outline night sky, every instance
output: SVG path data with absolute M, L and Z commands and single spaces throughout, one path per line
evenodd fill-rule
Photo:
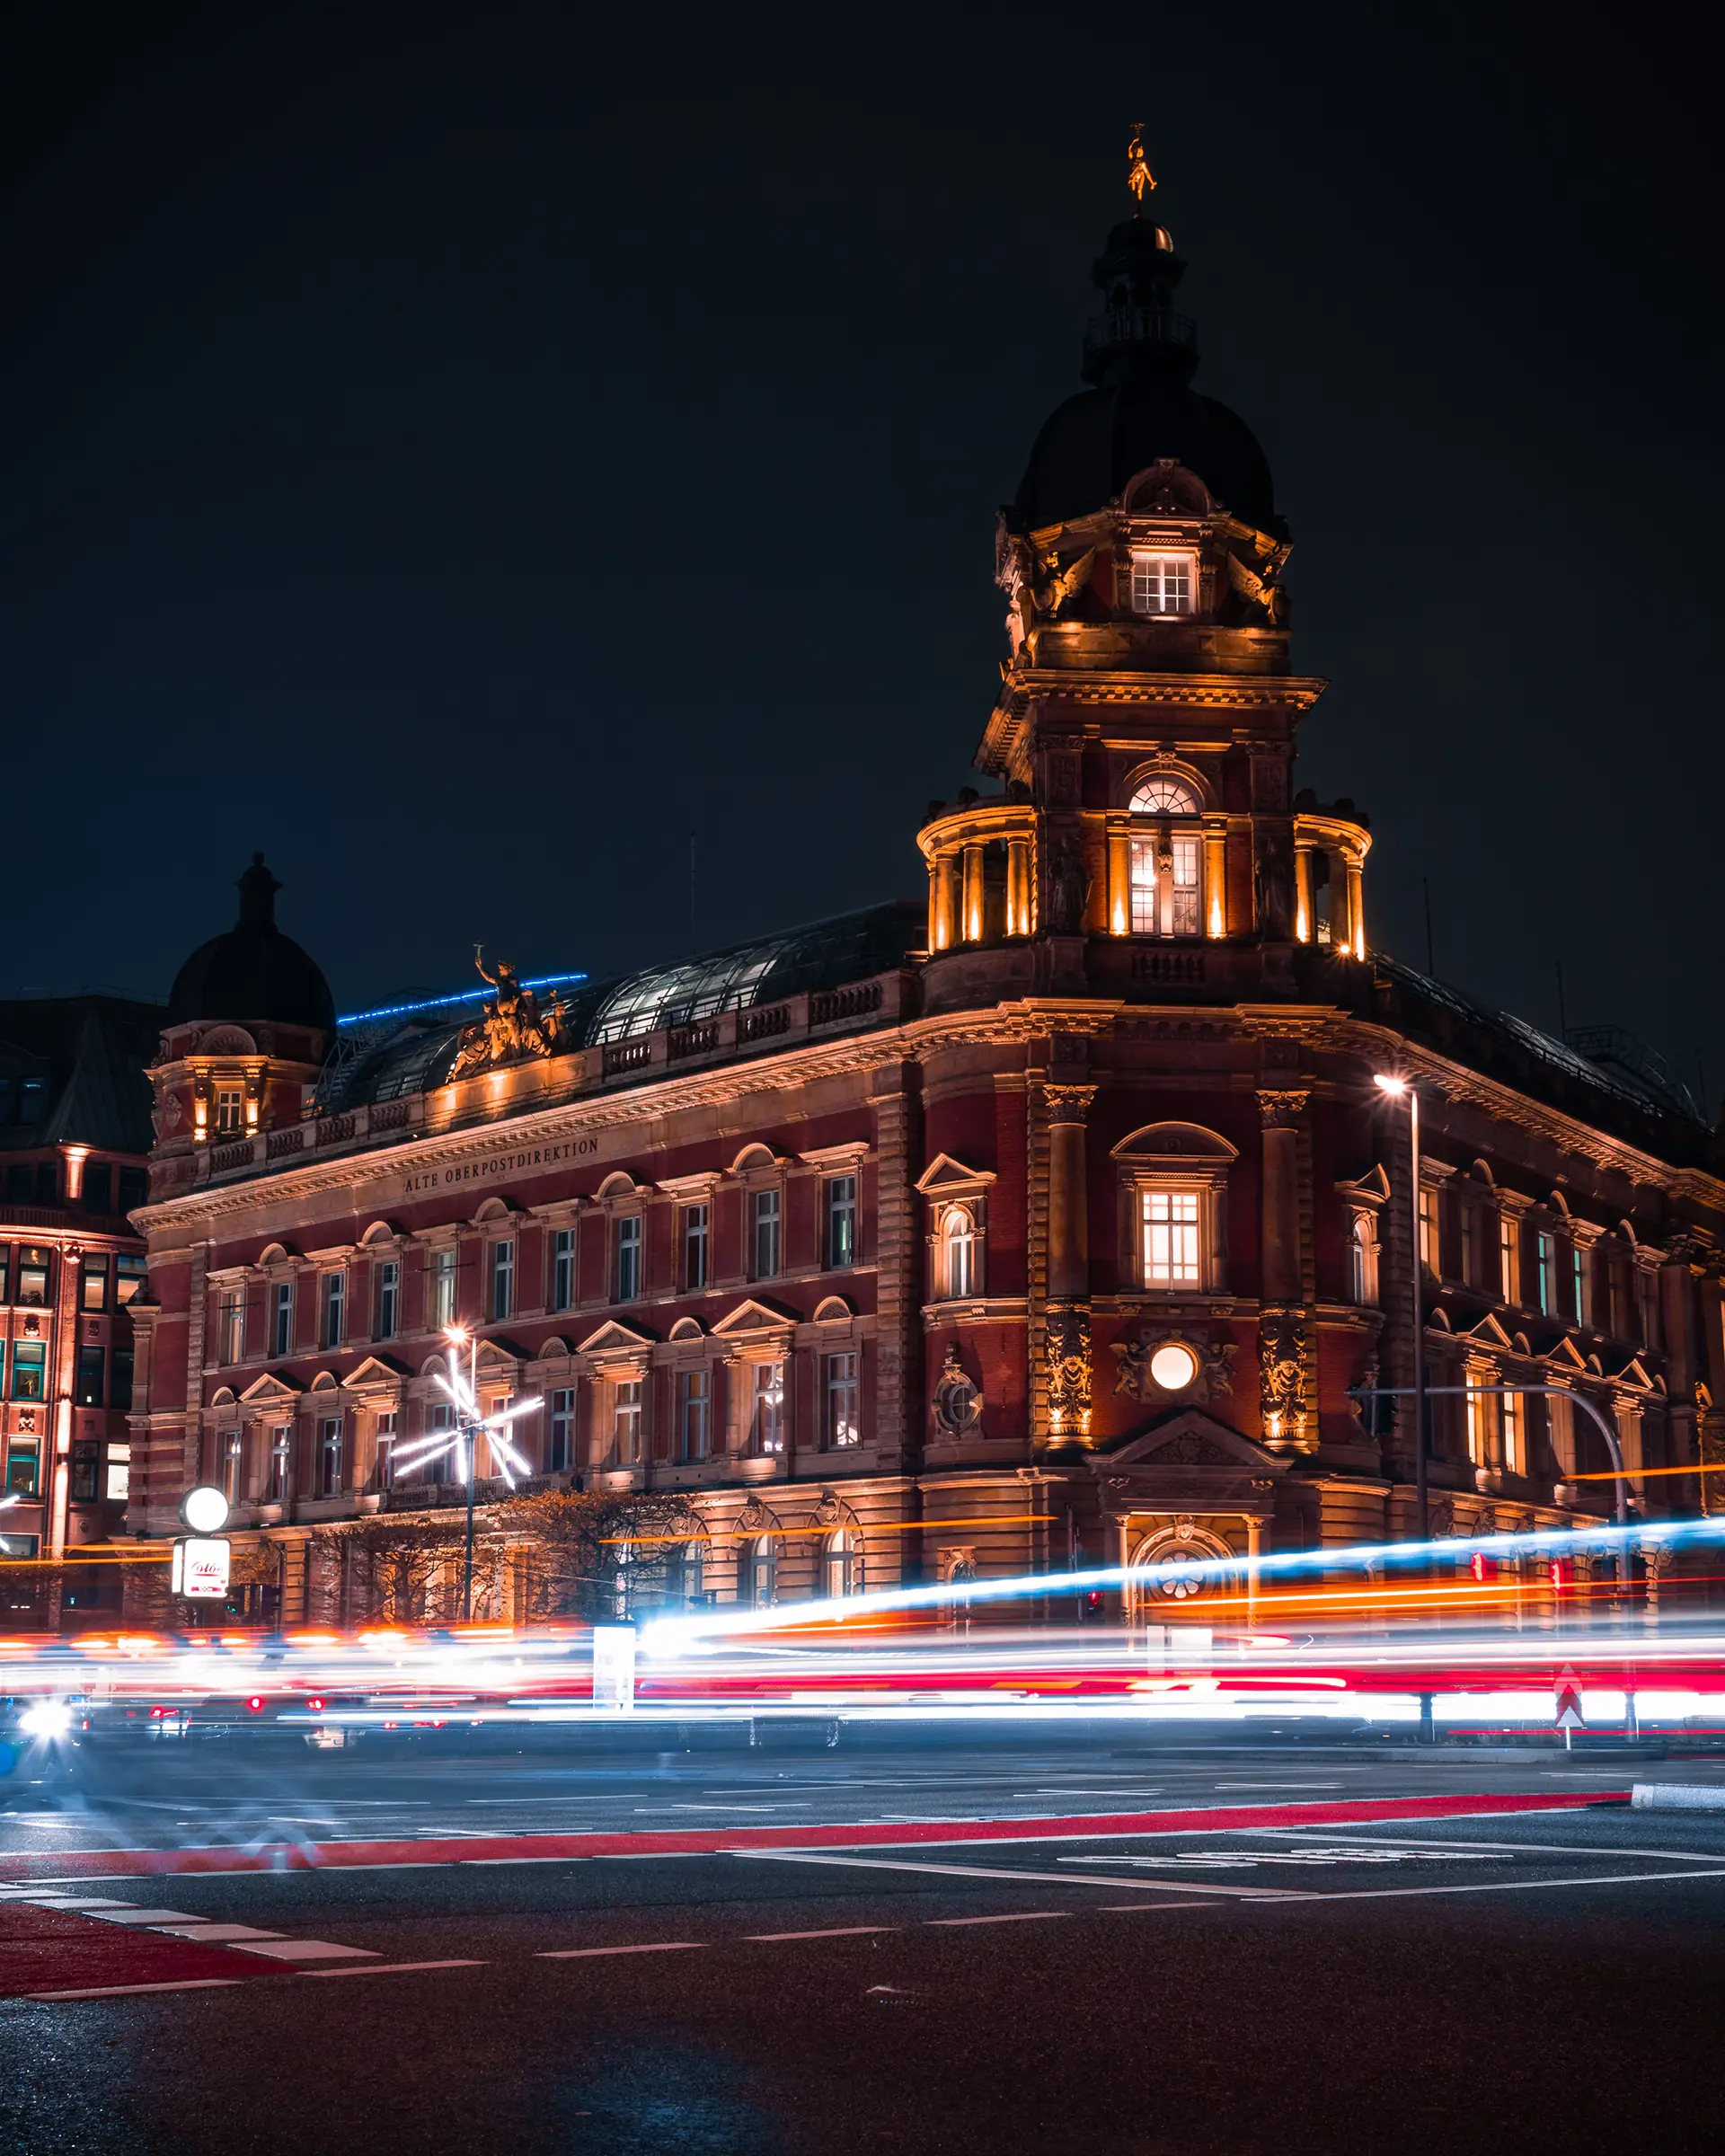
M 1044 415 L 1075 387 L 1091 261 L 1118 216 L 1129 124 L 1141 117 L 1205 354 L 1197 385 L 1236 407 L 1265 443 L 1295 541 L 1296 664 L 1335 684 L 1307 725 L 1299 780 L 1371 810 L 1368 923 L 1375 942 L 1423 966 L 1428 878 L 1438 974 L 1552 1027 L 1561 962 L 1570 1023 L 1617 1021 L 1725 1088 L 1717 927 L 1721 755 L 1711 637 L 1721 590 L 1717 189 L 1707 76 L 1661 10 L 1039 7 L 745 10 L 523 5 L 99 9 L 14 4 L 0 29 L 0 711 L 6 725 L 4 994 L 104 985 L 162 995 L 185 951 L 233 918 L 233 879 L 260 846 L 285 884 L 279 916 L 329 972 L 341 1009 L 466 985 L 473 939 L 527 970 L 617 971 L 689 947 L 688 833 L 698 835 L 697 938 L 704 948 L 923 888 L 912 836 L 925 801 L 964 784 L 1004 653 L 992 528 Z

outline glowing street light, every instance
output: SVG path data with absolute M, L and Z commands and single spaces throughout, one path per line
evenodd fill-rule
M 511 1423 L 541 1405 L 539 1395 L 518 1402 L 482 1417 L 477 1389 L 477 1337 L 459 1324 L 446 1327 L 448 1374 L 434 1374 L 434 1382 L 455 1405 L 453 1427 L 430 1432 L 396 1455 L 394 1469 L 411 1468 L 447 1455 L 453 1459 L 456 1478 L 466 1485 L 466 1520 L 462 1603 L 464 1621 L 471 1621 L 475 1525 L 475 1483 L 479 1437 L 484 1436 L 492 1461 L 509 1489 L 515 1489 L 518 1477 L 531 1474 L 531 1467 L 505 1435 Z M 468 1366 L 464 1373 L 459 1354 L 464 1346 L 468 1348 Z

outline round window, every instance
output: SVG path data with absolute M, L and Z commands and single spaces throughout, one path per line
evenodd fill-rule
M 1154 1383 L 1164 1392 L 1179 1392 L 1190 1386 L 1199 1374 L 1199 1360 L 1192 1349 L 1181 1344 L 1170 1342 L 1160 1346 L 1150 1357 L 1150 1374 Z

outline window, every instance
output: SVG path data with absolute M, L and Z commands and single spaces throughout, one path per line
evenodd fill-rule
M 823 1442 L 827 1450 L 851 1449 L 860 1444 L 860 1394 L 858 1380 L 858 1358 L 854 1350 L 827 1356 L 823 1358 Z
M 424 1461 L 423 1480 L 440 1484 L 451 1480 L 457 1447 L 446 1447 Z M 451 1402 L 444 1401 L 432 1404 L 426 1431 L 428 1436 L 447 1436 L 456 1429 L 455 1408 Z
M 1142 1191 L 1142 1250 L 1145 1285 L 1174 1288 L 1197 1287 L 1200 1281 L 1199 1239 L 1200 1194 L 1194 1190 L 1152 1188 Z
M 970 1296 L 977 1292 L 977 1236 L 974 1215 L 967 1206 L 955 1205 L 948 1208 L 942 1222 L 942 1292 L 949 1299 Z
M 493 1321 L 509 1319 L 514 1310 L 515 1248 L 514 1240 L 500 1240 L 491 1246 L 491 1317 Z
M 394 1458 L 398 1431 L 397 1412 L 386 1410 L 376 1417 L 375 1436 L 375 1488 L 380 1491 L 385 1491 L 394 1487 Z
M 1657 1348 L 1660 1344 L 1661 1337 L 1659 1277 L 1651 1269 L 1640 1268 L 1637 1272 L 1642 1342 L 1647 1348 Z
M 1523 1473 L 1523 1441 L 1524 1421 L 1522 1395 L 1507 1391 L 1499 1396 L 1503 1465 L 1508 1473 L 1517 1475 Z
M 111 1164 L 104 1162 L 86 1161 L 83 1171 L 81 1186 L 82 1202 L 86 1211 L 105 1215 L 112 1210 L 114 1177 Z
M 399 1325 L 400 1277 L 400 1261 L 391 1259 L 379 1262 L 376 1274 L 377 1286 L 374 1337 L 380 1341 L 394 1338 Z
M 0 1243 L 0 1307 L 7 1304 L 10 1300 L 11 1259 L 11 1249 L 9 1245 Z
M 37 1491 L 39 1459 L 36 1440 L 14 1437 L 8 1444 L 6 1463 L 6 1491 L 21 1495 L 31 1495 Z
M 1349 1244 L 1349 1299 L 1357 1305 L 1375 1304 L 1378 1298 L 1378 1250 L 1376 1221 L 1371 1214 L 1360 1212 L 1354 1215 Z
M 751 1193 L 752 1245 L 752 1277 L 758 1280 L 774 1278 L 780 1271 L 781 1241 L 781 1193 L 775 1188 Z
M 1484 1465 L 1486 1459 L 1487 1417 L 1486 1395 L 1470 1389 L 1465 1395 L 1466 1444 L 1469 1461 L 1476 1466 Z M 1479 1381 L 1470 1373 L 1465 1380 L 1470 1387 Z
M 86 1253 L 81 1259 L 79 1301 L 81 1309 L 87 1312 L 102 1312 L 107 1308 L 108 1261 L 105 1255 Z
M 1200 927 L 1199 840 L 1195 834 L 1175 834 L 1165 838 L 1135 838 L 1130 842 L 1129 859 L 1131 933 L 1165 937 L 1199 935 Z
M 429 1298 L 430 1328 L 440 1330 L 455 1324 L 457 1312 L 457 1251 L 451 1246 L 432 1250 L 429 1255 Z
M 1441 1277 L 1441 1241 L 1438 1190 L 1423 1184 L 1420 1192 L 1419 1207 L 1420 1255 L 1421 1265 L 1435 1278 Z
M 128 1498 L 130 1448 L 128 1445 L 109 1445 L 107 1454 L 105 1497 L 110 1501 L 124 1501 Z
M 1193 558 L 1186 553 L 1134 553 L 1131 558 L 1131 605 L 1133 612 L 1154 616 L 1190 614 L 1192 610 Z
M 561 1472 L 569 1469 L 573 1459 L 576 1403 L 576 1393 L 573 1387 L 553 1390 L 551 1398 L 546 1463 L 547 1472 Z
M 748 1600 L 752 1606 L 758 1608 L 772 1606 L 777 1600 L 776 1579 L 777 1541 L 770 1535 L 763 1535 L 751 1542 L 744 1564 L 743 1586 Z
M 1521 1299 L 1521 1254 L 1520 1223 L 1513 1215 L 1500 1212 L 1499 1222 L 1500 1294 L 1507 1304 L 1519 1305 Z
M 851 1268 L 857 1261 L 856 1205 L 856 1179 L 854 1174 L 830 1178 L 826 1186 L 826 1263 L 830 1269 Z
M 1579 1325 L 1586 1326 L 1591 1323 L 1592 1317 L 1589 1255 L 1586 1246 L 1577 1241 L 1571 1248 L 1572 1313 Z
M 1536 1230 L 1535 1241 L 1535 1286 L 1536 1306 L 1541 1314 L 1549 1316 L 1556 1314 L 1557 1293 L 1557 1270 L 1555 1239 L 1549 1231 Z
M 571 1227 L 555 1230 L 553 1240 L 553 1259 L 550 1309 L 558 1312 L 571 1309 L 574 1302 L 575 1232 Z
M 290 1480 L 292 1442 L 291 1425 L 278 1425 L 273 1429 L 270 1452 L 269 1502 L 286 1503 Z
M 341 1494 L 343 1422 L 341 1417 L 323 1418 L 320 1423 L 318 1454 L 317 1490 L 320 1497 L 328 1498 Z
M 111 1406 L 117 1409 L 129 1409 L 132 1405 L 134 1356 L 132 1348 L 116 1347 L 112 1352 L 111 1362 Z
M 642 1381 L 637 1378 L 617 1381 L 613 1387 L 612 1427 L 613 1430 L 612 1461 L 617 1467 L 628 1467 L 638 1463 L 641 1454 L 642 1394 Z
M 101 1344 L 79 1345 L 76 1359 L 75 1400 L 77 1405 L 99 1409 L 103 1403 L 103 1389 L 105 1350 Z
M 1471 1287 L 1483 1285 L 1480 1263 L 1482 1241 L 1479 1208 L 1464 1200 L 1460 1209 L 1462 1279 Z
M 822 1591 L 827 1598 L 836 1599 L 846 1597 L 861 1591 L 861 1554 L 854 1531 L 841 1528 L 827 1535 L 822 1553 Z
M 148 1171 L 146 1168 L 121 1165 L 119 1170 L 119 1210 L 123 1215 L 128 1215 L 133 1209 L 146 1202 L 148 1195 Z
M 344 1272 L 335 1272 L 323 1276 L 322 1288 L 323 1303 L 321 1338 L 323 1349 L 339 1348 L 343 1343 L 346 1277 Z
M 228 1289 L 222 1292 L 218 1315 L 217 1336 L 217 1361 L 223 1366 L 239 1363 L 244 1356 L 245 1294 L 242 1289 Z
M 49 1302 L 52 1256 L 46 1250 L 31 1246 L 21 1246 L 19 1253 L 17 1303 L 26 1306 L 45 1306 Z
M 678 1374 L 679 1458 L 687 1462 L 704 1461 L 709 1454 L 711 1393 L 711 1373 L 705 1368 L 687 1369 Z
M 641 1217 L 637 1215 L 617 1219 L 615 1233 L 614 1301 L 627 1303 L 637 1299 L 641 1292 Z
M 671 1602 L 686 1606 L 698 1605 L 703 1599 L 703 1546 L 695 1541 L 677 1545 L 668 1567 L 668 1596 Z
M 294 1305 L 294 1283 L 290 1280 L 277 1282 L 274 1289 L 271 1335 L 271 1354 L 277 1357 L 288 1356 L 292 1350 Z
M 683 1272 L 685 1286 L 691 1291 L 705 1289 L 709 1279 L 710 1213 L 708 1206 L 703 1203 L 685 1207 L 682 1219 Z
M 146 1284 L 147 1268 L 146 1258 L 142 1254 L 120 1253 L 116 1259 L 116 1300 L 119 1307 L 124 1308 L 132 1302 Z
M 15 1401 L 36 1401 L 43 1398 L 46 1354 L 45 1343 L 38 1341 L 19 1340 L 13 1343 L 11 1397 Z
M 102 1447 L 96 1443 L 81 1442 L 74 1447 L 71 1468 L 69 1495 L 74 1503 L 93 1503 L 98 1496 Z
M 222 1442 L 221 1488 L 230 1505 L 238 1504 L 242 1495 L 243 1437 L 237 1429 L 227 1433 Z
M 238 1087 L 221 1086 L 217 1090 L 216 1100 L 215 1130 L 218 1135 L 228 1136 L 240 1135 L 243 1127 L 243 1091 Z
M 771 1457 L 782 1456 L 784 1447 L 783 1401 L 784 1365 L 781 1360 L 753 1365 L 748 1451 L 756 1456 Z

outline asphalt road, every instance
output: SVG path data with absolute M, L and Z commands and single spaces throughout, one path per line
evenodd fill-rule
M 0 1966 L 75 1971 L 82 1956 L 158 1955 L 168 1990 L 0 2002 L 0 2125 L 31 2151 L 502 2150 L 624 2156 L 990 2151 L 1183 2156 L 1481 2149 L 1716 2151 L 1725 2081 L 1715 2022 L 1725 1984 L 1725 1818 L 1570 1802 L 1629 1779 L 1621 1760 L 1452 1753 L 1393 1758 L 1241 1748 L 1146 1754 L 1118 1745 L 827 1754 L 669 1754 L 575 1769 L 542 1758 L 329 1759 L 275 1772 L 276 1789 L 190 1792 L 191 1753 L 145 1786 L 13 1806 L 5 1817 Z M 509 1857 L 145 1878 L 76 1850 L 163 1847 L 215 1832 L 221 1807 L 258 1841 L 309 1824 L 326 1844 L 355 1835 L 447 1840 L 463 1816 Z M 597 1820 L 637 1833 L 717 1825 L 731 1849 L 526 1862 L 527 1833 Z M 1386 1796 L 1491 1799 L 1514 1788 L 1569 1809 L 1336 1822 L 1306 1814 Z M 776 1833 L 820 1820 L 899 1824 L 912 1840 L 774 1849 Z M 1087 1835 L 1085 1816 L 1192 1810 L 1194 1828 Z M 1036 1818 L 1038 1838 L 978 1840 L 978 1822 Z M 1687 1759 L 1662 1769 L 1688 1781 L 1718 1777 L 1717 1763 Z M 1245 1805 L 1261 1823 L 1220 1828 Z

